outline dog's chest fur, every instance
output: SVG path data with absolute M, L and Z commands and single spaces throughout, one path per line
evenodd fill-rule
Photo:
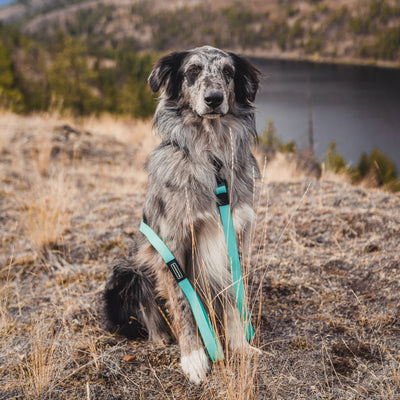
M 191 277 L 207 281 L 217 289 L 229 285 L 231 279 L 227 266 L 226 246 L 218 208 L 215 190 L 217 186 L 216 173 L 227 181 L 234 221 L 235 230 L 240 233 L 254 219 L 251 205 L 254 177 L 254 165 L 242 160 L 249 160 L 250 149 L 244 125 L 237 123 L 232 118 L 224 124 L 219 121 L 206 121 L 201 128 L 193 129 L 193 124 L 184 125 L 180 124 L 180 130 L 159 123 L 157 127 L 163 137 L 162 129 L 170 129 L 166 140 L 152 153 L 148 166 L 151 181 L 144 205 L 144 218 L 159 234 L 166 243 L 171 243 L 172 247 L 190 249 L 190 254 L 175 254 L 176 258 L 186 266 L 186 273 Z M 191 232 L 191 237 L 183 237 L 180 232 Z M 216 168 L 216 159 L 219 164 Z M 162 115 L 158 120 L 162 120 Z

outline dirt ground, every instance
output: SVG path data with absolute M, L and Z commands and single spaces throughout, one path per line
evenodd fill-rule
M 0 399 L 373 399 L 400 399 L 400 195 L 352 186 L 339 180 L 310 179 L 297 173 L 296 177 L 281 179 L 278 170 L 270 174 L 267 167 L 256 205 L 258 217 L 249 269 L 249 294 L 256 334 L 255 343 L 263 352 L 259 357 L 233 356 L 224 364 L 214 366 L 206 381 L 198 386 L 191 384 L 180 371 L 178 345 L 159 347 L 145 341 L 128 341 L 103 329 L 101 298 L 111 259 L 126 253 L 139 226 L 146 183 L 143 163 L 157 139 L 151 137 L 150 125 L 107 120 L 85 122 L 78 125 L 47 116 L 25 118 L 3 113 L 0 120 Z

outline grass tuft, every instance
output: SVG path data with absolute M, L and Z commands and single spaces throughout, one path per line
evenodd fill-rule
M 27 353 L 19 355 L 22 360 L 20 364 L 20 381 L 25 398 L 30 399 L 35 399 L 39 398 L 47 392 L 52 390 L 57 383 L 57 377 L 60 373 L 60 363 L 57 359 L 56 346 L 56 339 L 46 323 L 41 321 L 34 326 L 33 330 L 30 334 L 30 338 L 29 349 Z
M 43 179 L 38 175 L 29 189 L 19 200 L 21 207 L 20 219 L 25 235 L 36 250 L 40 252 L 46 248 L 54 246 L 61 242 L 63 233 L 70 227 L 71 217 L 71 207 L 73 207 L 73 201 L 76 194 L 69 176 L 63 171 L 51 174 L 48 179 Z

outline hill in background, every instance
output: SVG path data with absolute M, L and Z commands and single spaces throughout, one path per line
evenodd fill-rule
M 67 110 L 79 115 L 108 112 L 139 117 L 150 116 L 154 110 L 154 101 L 146 85 L 146 80 L 156 56 L 163 52 L 209 44 L 253 56 L 278 57 L 400 66 L 400 7 L 396 2 L 379 0 L 357 1 L 306 1 L 278 0 L 241 2 L 237 1 L 155 1 L 123 0 L 71 1 L 25 0 L 0 9 L 0 105 L 18 112 L 50 110 Z
M 27 34 L 41 40 L 48 40 L 59 30 L 66 34 L 108 47 L 112 47 L 129 42 L 131 46 L 139 51 L 161 51 L 194 47 L 205 43 L 249 54 L 273 57 L 304 58 L 325 58 L 335 60 L 355 60 L 367 62 L 387 62 L 398 63 L 400 59 L 400 7 L 396 1 L 383 0 L 351 1 L 302 0 L 232 1 L 227 0 L 207 1 L 150 1 L 131 0 L 65 1 L 36 0 L 19 2 L 0 10 L 0 21 L 16 24 Z

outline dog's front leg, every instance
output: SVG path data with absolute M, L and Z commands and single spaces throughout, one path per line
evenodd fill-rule
M 171 329 L 179 344 L 181 353 L 181 366 L 188 379 L 194 383 L 199 384 L 205 377 L 209 369 L 209 362 L 202 345 L 197 328 L 196 324 L 193 317 L 191 308 L 187 299 L 159 254 L 154 251 L 150 246 L 144 246 L 139 255 L 148 265 L 152 265 L 157 288 L 160 296 L 165 299 Z M 177 259 L 182 263 L 182 259 L 176 250 L 174 254 L 178 256 Z M 174 247 L 170 246 L 171 250 Z M 182 268 L 185 265 L 181 264 Z
M 167 306 L 171 320 L 172 328 L 180 346 L 181 356 L 181 367 L 191 382 L 198 384 L 205 378 L 209 368 L 209 362 L 202 345 L 200 337 L 193 317 L 191 308 L 183 292 L 171 276 L 168 276 L 168 281 Z
M 187 300 L 183 294 L 179 294 L 177 297 L 178 307 L 182 313 L 180 316 L 176 315 L 175 325 L 174 329 L 178 329 L 177 336 L 179 342 L 181 353 L 181 367 L 191 382 L 198 384 L 203 380 L 204 380 L 209 369 L 209 361 L 202 345 L 194 319 L 192 315 L 192 312 Z

